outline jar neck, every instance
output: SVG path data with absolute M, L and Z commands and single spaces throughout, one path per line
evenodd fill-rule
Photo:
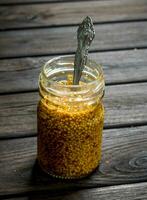
M 79 85 L 72 85 L 72 77 L 74 69 L 74 56 L 61 56 L 48 61 L 43 67 L 41 73 L 39 77 L 39 87 L 40 95 L 44 98 L 55 98 L 59 100 L 64 98 L 67 102 L 84 102 L 97 101 L 101 100 L 104 94 L 104 88 L 105 86 L 103 74 L 101 66 L 100 66 L 93 61 L 88 59 L 87 61 L 87 65 L 85 66 L 82 74 L 81 81 Z

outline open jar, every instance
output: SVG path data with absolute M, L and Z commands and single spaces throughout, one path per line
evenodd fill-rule
M 72 85 L 74 66 L 74 56 L 60 56 L 62 57 L 57 57 L 50 60 L 43 66 L 39 79 L 39 90 L 41 98 L 38 104 L 37 114 L 38 124 L 38 158 L 39 164 L 43 170 L 54 177 L 74 179 L 84 177 L 93 171 L 100 164 L 101 152 L 102 134 L 104 118 L 104 109 L 102 101 L 102 98 L 104 94 L 104 79 L 102 70 L 100 65 L 89 59 L 83 71 L 79 85 Z

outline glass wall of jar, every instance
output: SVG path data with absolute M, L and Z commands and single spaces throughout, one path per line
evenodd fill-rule
M 43 67 L 39 77 L 39 90 L 41 98 L 38 104 L 37 114 L 38 124 L 38 158 L 39 164 L 43 170 L 54 177 L 74 179 L 77 178 L 84 177 L 96 169 L 100 162 L 101 156 L 102 133 L 104 120 L 104 109 L 102 99 L 104 92 L 104 79 L 102 70 L 100 65 L 89 59 L 88 59 L 83 71 L 79 85 L 73 85 L 74 56 L 61 56 L 48 61 Z

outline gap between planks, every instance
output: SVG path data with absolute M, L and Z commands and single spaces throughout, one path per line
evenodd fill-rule
M 4 6 L 11 6 L 15 5 L 13 6 L 20 5 L 28 5 L 39 4 L 43 4 L 50 3 L 48 4 L 53 3 L 70 3 L 77 2 L 81 2 L 86 1 L 84 2 L 90 1 L 88 0 L 41 0 L 43 1 L 39 0 L 25 0 L 25 2 L 22 0 L 1 0 L 0 5 L 1 7 L 1 5 Z M 112 1 L 110 0 L 97 0 L 100 1 Z M 91 1 L 95 1 L 96 0 L 89 0 Z
M 147 198 L 147 182 L 141 182 L 143 183 L 125 184 L 113 186 L 108 186 L 104 187 L 87 189 L 79 190 L 68 191 L 66 192 L 62 192 L 59 194 L 50 194 L 48 191 L 44 192 L 37 193 L 37 192 L 33 194 L 24 194 L 10 195 L 6 195 L 2 198 L 4 198 L 4 200 L 10 199 L 11 200 L 40 200 L 44 199 L 49 200 L 90 200 L 88 199 L 95 200 L 99 199 L 102 200 L 114 200 L 122 198 L 120 199 L 123 200 L 139 200 L 137 199 L 146 200 Z
M 52 53 L 36 54 L 38 55 L 34 54 L 29 55 L 17 56 L 12 56 L 14 57 L 8 56 L 4 57 L 0 57 L 0 60 L 6 60 L 4 59 L 11 60 L 16 59 L 27 58 L 31 58 L 29 57 L 33 58 L 44 57 L 51 56 L 51 57 L 55 56 L 53 57 L 58 56 L 71 55 L 75 54 L 75 51 L 70 51 L 72 52 L 62 52 Z M 111 48 L 109 49 L 93 50 L 89 50 L 89 53 L 103 53 L 107 52 L 105 53 L 112 52 L 125 51 L 132 50 L 136 51 L 137 50 L 146 50 L 147 48 L 147 46 L 138 46 L 133 47 L 128 47 L 122 48 L 124 47 L 112 49 Z
M 56 28 L 61 28 L 72 27 L 76 27 L 81 23 L 76 23 L 78 24 L 68 24 L 58 25 L 54 25 L 38 26 L 28 27 L 24 27 L 18 28 L 20 27 L 10 28 L 4 28 L 0 27 L 0 32 L 18 31 L 33 30 L 41 29 Z M 97 25 L 103 25 L 116 24 L 120 23 L 118 24 L 128 23 L 143 22 L 147 22 L 147 18 L 143 18 L 145 19 L 140 19 L 120 20 L 113 21 L 99 22 L 95 22 L 92 24 Z M 147 47 L 143 47 L 143 48 L 147 48 Z M 142 48 L 141 46 L 140 48 Z M 127 51 L 127 48 L 126 49 Z

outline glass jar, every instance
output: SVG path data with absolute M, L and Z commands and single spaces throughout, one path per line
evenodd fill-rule
M 43 66 L 39 79 L 39 90 L 41 98 L 38 104 L 37 114 L 38 124 L 38 158 L 39 164 L 43 170 L 54 177 L 74 179 L 84 177 L 96 169 L 100 162 L 101 156 L 102 133 L 104 120 L 104 109 L 102 101 L 102 98 L 104 94 L 104 79 L 102 70 L 100 65 L 89 59 L 83 71 L 79 85 L 72 85 L 74 65 L 74 56 L 60 56 L 62 57 L 57 57 L 50 60 Z

